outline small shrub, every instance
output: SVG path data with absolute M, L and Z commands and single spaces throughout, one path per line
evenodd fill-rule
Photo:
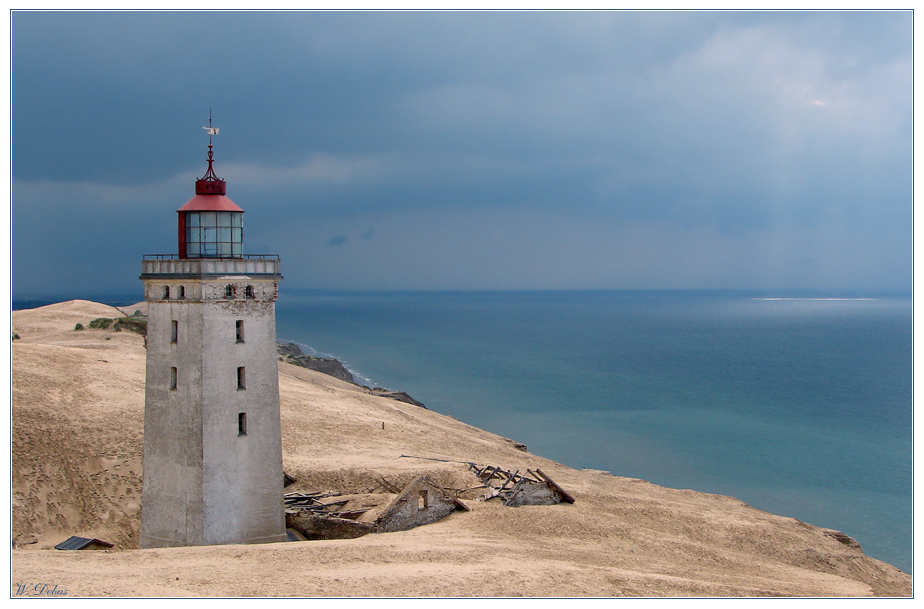
M 87 326 L 92 329 L 108 329 L 112 325 L 113 319 L 107 318 L 98 318 L 91 321 Z
M 12 340 L 16 340 L 21 338 L 17 333 L 13 333 L 12 336 Z
M 125 330 L 143 335 L 146 335 L 147 320 L 143 319 L 138 319 L 131 317 L 123 317 L 116 320 L 112 327 L 113 331 L 118 331 Z
M 74 330 L 77 331 L 81 331 L 85 329 L 83 325 L 81 323 L 77 323 L 75 326 Z

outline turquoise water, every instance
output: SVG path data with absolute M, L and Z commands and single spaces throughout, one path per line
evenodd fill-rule
M 300 342 L 318 354 L 338 357 L 362 383 L 404 390 L 432 409 L 527 444 L 530 451 L 577 468 L 602 469 L 672 487 L 731 495 L 761 509 L 845 532 L 858 540 L 867 554 L 912 572 L 912 299 L 875 295 L 777 294 L 732 292 L 421 292 L 365 293 L 284 291 L 277 307 L 278 338 Z

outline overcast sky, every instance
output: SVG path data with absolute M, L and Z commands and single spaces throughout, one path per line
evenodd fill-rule
M 585 12 L 581 13 L 98 13 L 13 12 L 11 19 L 12 288 L 14 297 L 141 291 L 140 262 L 143 253 L 176 253 L 176 210 L 194 195 L 194 180 L 205 173 L 209 108 L 221 133 L 215 140 L 216 173 L 228 182 L 228 196 L 245 210 L 245 252 L 281 254 L 285 287 L 371 289 L 726 288 L 910 289 L 912 284 L 912 12 L 850 13 Z

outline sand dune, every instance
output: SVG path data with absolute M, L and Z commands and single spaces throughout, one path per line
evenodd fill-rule
M 17 595 L 17 583 L 48 582 L 71 596 L 803 596 L 910 596 L 911 576 L 871 558 L 822 529 L 757 510 L 733 498 L 662 487 L 601 472 L 578 471 L 516 449 L 511 441 L 438 413 L 363 392 L 360 388 L 307 369 L 280 363 L 284 469 L 300 482 L 289 490 L 368 491 L 380 475 L 401 483 L 426 473 L 445 486 L 460 488 L 474 479 L 463 462 L 500 465 L 510 469 L 541 468 L 577 499 L 575 504 L 510 508 L 491 502 L 466 501 L 472 512 L 457 512 L 442 521 L 405 532 L 370 535 L 352 540 L 138 550 L 145 353 L 142 336 L 126 332 L 74 329 L 74 324 L 125 313 L 99 303 L 74 301 L 13 313 L 12 380 L 12 593 Z M 74 534 L 108 540 L 117 546 L 111 551 L 65 552 L 50 548 Z

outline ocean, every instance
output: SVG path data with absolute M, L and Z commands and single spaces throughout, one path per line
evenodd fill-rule
M 600 469 L 666 486 L 734 496 L 759 509 L 842 531 L 856 539 L 868 555 L 912 573 L 912 384 L 912 301 L 910 295 L 663 291 L 347 292 L 282 290 L 276 313 L 278 339 L 300 343 L 307 354 L 340 358 L 361 384 L 405 391 L 431 409 L 526 444 L 531 452 L 575 468 Z

